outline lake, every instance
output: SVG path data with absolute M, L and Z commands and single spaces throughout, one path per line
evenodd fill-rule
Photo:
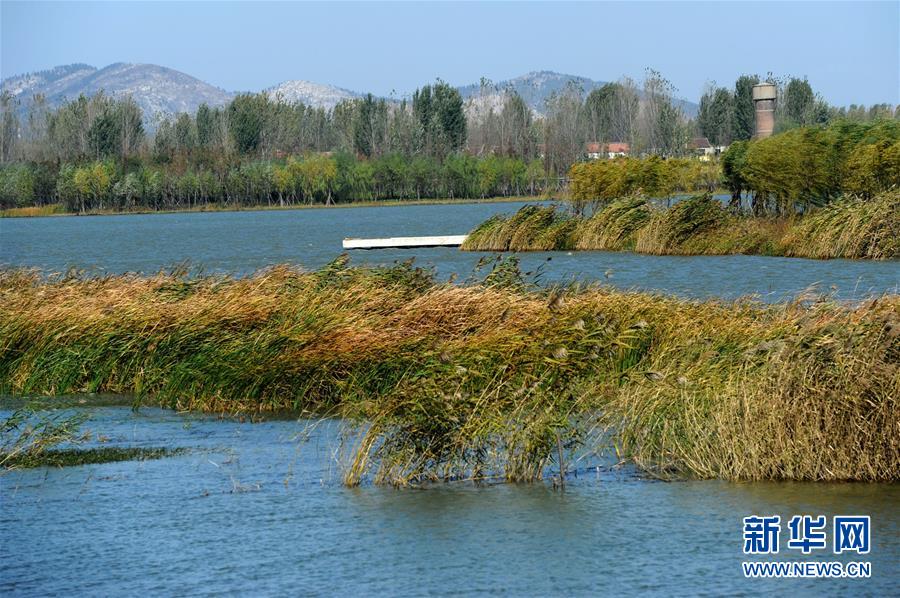
M 514 212 L 524 203 L 457 204 L 262 211 L 0 219 L 0 263 L 58 271 L 73 267 L 100 274 L 133 271 L 151 273 L 188 261 L 209 271 L 245 274 L 276 263 L 292 263 L 312 270 L 321 267 L 341 253 L 341 240 L 346 237 L 372 237 L 465 234 L 493 214 Z M 690 297 L 733 298 L 755 294 L 765 301 L 783 301 L 814 285 L 821 293 L 833 293 L 841 299 L 855 299 L 900 289 L 900 267 L 896 261 L 826 260 L 754 256 L 653 256 L 622 252 L 536 252 L 521 255 L 522 269 L 536 274 L 543 283 L 575 279 L 606 282 L 619 288 L 656 291 Z M 469 277 L 484 254 L 449 248 L 351 251 L 353 263 L 386 264 L 415 257 L 418 265 L 433 266 L 441 278 L 455 273 L 462 279 Z
M 548 484 L 454 484 L 400 490 L 367 484 L 351 489 L 340 485 L 340 423 L 281 420 L 253 423 L 148 408 L 136 413 L 124 405 L 83 406 L 92 416 L 86 427 L 105 438 L 104 446 L 161 446 L 188 448 L 187 453 L 164 459 L 12 472 L 0 477 L 0 594 L 35 596 L 54 594 L 124 595 L 291 594 L 404 595 L 447 594 L 578 595 L 599 594 L 646 595 L 791 593 L 800 595 L 895 594 L 900 582 L 900 484 L 729 483 L 716 481 L 658 482 L 603 457 L 585 460 L 562 492 Z M 492 214 L 517 210 L 522 203 L 15 219 L 0 219 L 0 263 L 59 272 L 73 266 L 93 273 L 152 272 L 189 260 L 209 271 L 243 275 L 282 261 L 314 270 L 341 254 L 341 238 L 465 233 Z M 755 295 L 766 301 L 784 301 L 812 285 L 846 300 L 898 290 L 900 277 L 898 262 L 828 261 L 750 256 L 676 257 L 604 252 L 522 254 L 522 266 L 544 282 L 577 279 L 698 298 Z M 781 561 L 867 560 L 873 564 L 871 580 L 745 580 L 742 573 L 742 517 L 779 513 L 783 528 Z M 872 553 L 862 558 L 822 551 L 808 557 L 785 548 L 787 521 L 794 514 L 872 516 Z M 446 248 L 352 252 L 354 263 L 385 264 L 414 257 L 419 265 L 432 265 L 442 279 L 454 273 L 465 280 L 483 255 Z
M 206 595 L 225 593 L 261 595 L 423 595 L 427 594 L 594 595 L 792 593 L 800 595 L 895 594 L 900 560 L 900 485 L 780 483 L 737 484 L 714 481 L 661 482 L 643 479 L 629 468 L 618 469 L 607 459 L 583 461 L 563 492 L 547 484 L 493 485 L 450 484 L 422 489 L 397 489 L 373 486 L 342 487 L 337 457 L 339 422 L 271 421 L 254 424 L 152 409 L 106 406 L 92 408 L 87 428 L 106 437 L 104 445 L 191 447 L 187 454 L 159 460 L 13 472 L 1 478 L 0 591 L 5 595 L 85 594 L 96 595 Z M 747 580 L 742 577 L 742 516 L 780 513 L 784 527 L 780 561 L 866 560 L 873 564 L 869 580 Z M 867 514 L 873 518 L 872 551 L 867 557 L 832 555 L 830 549 L 808 557 L 786 547 L 786 522 L 793 514 Z

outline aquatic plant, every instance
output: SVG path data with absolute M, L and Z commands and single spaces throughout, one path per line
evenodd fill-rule
M 508 272 L 463 286 L 434 283 L 429 272 L 406 264 L 390 268 L 353 268 L 343 259 L 320 271 L 306 273 L 281 265 L 245 278 L 175 274 L 42 277 L 26 270 L 0 273 L 0 391 L 13 394 L 92 392 L 134 393 L 136 400 L 180 409 L 253 414 L 285 409 L 340 416 L 360 424 L 344 480 L 351 485 L 365 480 L 402 485 L 444 480 L 496 478 L 531 482 L 564 465 L 574 450 L 613 448 L 656 476 L 688 475 L 728 479 L 897 480 L 900 473 L 900 319 L 900 297 L 891 294 L 854 307 L 808 297 L 787 305 L 765 306 L 747 302 L 697 302 L 595 287 L 536 289 L 510 283 Z
M 100 447 L 98 448 L 79 448 L 57 449 L 48 450 L 38 454 L 23 453 L 10 456 L 4 460 L 2 467 L 8 469 L 22 469 L 40 467 L 65 467 L 126 461 L 159 459 L 184 453 L 183 449 L 135 447 Z
M 589 218 L 579 223 L 575 236 L 576 236 L 575 248 L 581 249 L 621 250 L 634 248 L 636 233 L 646 225 L 652 214 L 646 199 L 639 197 L 629 197 L 611 203 Z
M 784 238 L 785 255 L 819 258 L 859 257 L 874 259 L 897 259 L 900 255 L 900 189 L 894 189 L 869 200 L 864 200 L 853 197 L 830 205 L 826 208 L 815 211 L 792 228 Z
M 84 413 L 58 412 L 41 412 L 24 407 L 15 410 L 0 423 L 0 469 L 10 469 L 30 463 L 39 463 L 48 454 L 61 444 L 74 444 L 85 439 L 86 435 L 79 430 L 87 417 Z
M 511 217 L 496 215 L 472 231 L 462 246 L 463 250 L 488 251 L 522 251 L 555 249 L 604 250 L 627 250 L 660 255 L 717 255 L 740 254 L 777 255 L 823 259 L 835 258 L 899 259 L 900 250 L 900 190 L 892 189 L 868 200 L 849 196 L 820 208 L 811 208 L 807 215 L 786 219 L 733 214 L 710 195 L 702 195 L 680 201 L 669 209 L 652 209 L 642 198 L 628 198 L 613 202 L 588 218 L 568 216 L 550 208 L 527 206 Z
M 577 224 L 577 220 L 552 206 L 527 205 L 510 217 L 496 216 L 487 220 L 469 234 L 463 245 L 463 249 L 486 251 L 530 251 L 563 250 L 571 247 L 571 236 Z

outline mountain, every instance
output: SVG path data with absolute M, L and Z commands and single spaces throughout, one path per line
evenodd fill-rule
M 583 77 L 558 73 L 551 71 L 535 71 L 515 78 L 490 84 L 485 90 L 486 95 L 482 101 L 481 84 L 477 83 L 464 86 L 458 88 L 464 100 L 472 99 L 480 103 L 494 104 L 497 100 L 490 97 L 495 96 L 500 97 L 506 91 L 515 91 L 536 114 L 543 114 L 545 110 L 545 102 L 555 93 L 563 91 L 570 83 L 579 86 L 585 94 L 605 84 L 605 82 L 596 81 Z
M 45 71 L 7 78 L 2 81 L 2 89 L 19 98 L 23 106 L 36 93 L 44 94 L 50 106 L 57 106 L 66 100 L 76 99 L 80 95 L 90 96 L 101 90 L 114 97 L 131 96 L 143 111 L 147 122 L 153 122 L 157 115 L 168 115 L 180 112 L 194 112 L 200 104 L 205 102 L 211 106 L 224 106 L 235 95 L 176 70 L 152 64 L 116 63 L 101 69 L 85 64 L 75 64 L 57 67 Z
M 363 97 L 363 94 L 327 84 L 321 84 L 303 80 L 290 80 L 264 91 L 273 100 L 280 99 L 287 103 L 302 103 L 307 106 L 320 107 L 331 109 L 341 101 Z
M 2 90 L 19 98 L 23 112 L 33 94 L 42 93 L 52 107 L 82 95 L 90 96 L 101 90 L 110 95 L 118 97 L 131 96 L 143 110 L 146 124 L 152 129 L 157 117 L 183 112 L 193 112 L 204 102 L 211 106 L 224 106 L 236 95 L 176 70 L 152 64 L 115 63 L 101 69 L 85 64 L 72 64 L 53 68 L 45 71 L 10 77 L 2 80 Z M 554 93 L 564 90 L 570 84 L 575 84 L 587 93 L 605 83 L 583 77 L 547 71 L 537 71 L 493 84 L 482 93 L 480 84 L 466 85 L 458 88 L 467 104 L 467 111 L 471 114 L 502 106 L 503 90 L 514 89 L 539 117 L 544 112 L 546 100 Z M 309 106 L 331 108 L 342 100 L 363 97 L 361 93 L 330 85 L 301 80 L 290 80 L 265 90 L 272 99 L 280 97 L 287 102 L 301 102 Z M 694 116 L 698 110 L 697 104 L 683 100 L 678 100 L 687 115 Z
M 480 83 L 470 84 L 458 88 L 464 100 L 469 100 L 470 110 L 486 110 L 488 106 L 502 106 L 502 92 L 509 90 L 519 94 L 536 115 L 542 115 L 546 108 L 546 101 L 554 94 L 564 90 L 571 84 L 581 89 L 585 95 L 595 89 L 603 86 L 606 82 L 594 80 L 584 77 L 543 70 L 531 72 L 521 76 L 491 84 L 482 92 Z M 696 116 L 699 106 L 695 103 L 681 99 L 676 100 L 687 116 Z

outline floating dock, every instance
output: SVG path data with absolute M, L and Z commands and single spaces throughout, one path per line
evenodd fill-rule
M 367 249 L 400 248 L 445 247 L 458 247 L 464 242 L 468 235 L 445 235 L 441 236 L 397 237 L 370 239 L 347 238 L 342 241 L 343 249 Z

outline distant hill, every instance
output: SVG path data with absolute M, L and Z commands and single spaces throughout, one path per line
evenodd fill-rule
M 581 89 L 585 95 L 607 83 L 579 76 L 546 71 L 535 71 L 504 81 L 492 82 L 489 89 L 494 91 L 482 95 L 480 83 L 470 84 L 458 88 L 464 100 L 470 100 L 469 105 L 475 110 L 486 110 L 488 105 L 496 108 L 502 104 L 502 94 L 506 91 L 514 91 L 519 94 L 536 115 L 545 114 L 547 100 L 555 93 L 563 92 L 571 83 Z M 699 106 L 695 103 L 680 99 L 676 100 L 687 116 L 696 116 Z
M 596 81 L 583 77 L 558 73 L 551 71 L 535 71 L 512 79 L 491 83 L 490 88 L 496 91 L 485 96 L 500 95 L 507 91 L 515 91 L 536 114 L 543 114 L 545 110 L 545 103 L 553 94 L 563 91 L 571 83 L 577 85 L 586 93 L 605 84 L 605 82 Z M 481 97 L 481 83 L 476 83 L 457 88 L 464 99 L 477 98 Z
M 227 104 L 234 94 L 218 88 L 179 71 L 156 65 L 117 63 L 101 69 L 85 64 L 76 64 L 61 66 L 45 71 L 7 78 L 2 81 L 2 89 L 18 97 L 24 105 L 36 93 L 45 95 L 49 104 L 55 107 L 66 100 L 76 99 L 81 93 L 89 97 L 101 90 L 114 97 L 131 96 L 144 112 L 145 120 L 152 123 L 158 115 L 167 115 L 185 111 L 194 112 L 200 104 L 205 102 L 211 106 L 221 106 Z
M 321 84 L 303 80 L 291 80 L 265 90 L 269 97 L 274 100 L 280 99 L 287 103 L 302 103 L 307 106 L 320 107 L 331 109 L 343 100 L 361 98 L 363 94 L 327 84 Z
M 202 102 L 214 107 L 226 105 L 235 95 L 177 70 L 151 64 L 115 63 L 101 69 L 85 64 L 70 64 L 39 72 L 9 77 L 2 80 L 2 89 L 19 98 L 24 111 L 31 97 L 37 93 L 44 94 L 51 106 L 57 106 L 66 100 L 76 99 L 81 94 L 89 96 L 101 91 L 116 97 L 131 96 L 143 110 L 146 122 L 151 128 L 158 117 L 183 112 L 194 112 Z M 492 92 L 482 95 L 479 83 L 458 87 L 471 112 L 501 106 L 503 90 L 514 89 L 538 116 L 544 113 L 546 100 L 554 93 L 564 90 L 571 83 L 577 84 L 586 94 L 605 83 L 583 77 L 547 71 L 537 71 L 493 84 Z M 274 99 L 279 97 L 288 102 L 331 109 L 342 100 L 363 97 L 361 93 L 330 85 L 302 80 L 289 80 L 263 91 Z M 687 115 L 696 115 L 698 108 L 696 103 L 679 100 Z

